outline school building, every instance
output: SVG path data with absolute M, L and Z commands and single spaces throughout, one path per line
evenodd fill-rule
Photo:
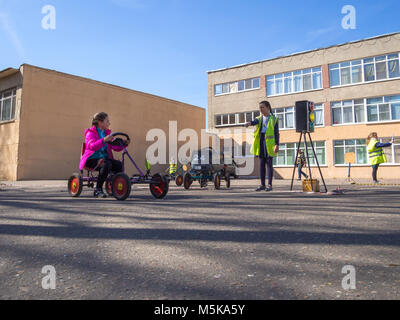
M 205 109 L 176 101 L 68 74 L 24 64 L 19 69 L 9 68 L 0 72 L 0 180 L 68 179 L 71 174 L 78 171 L 82 143 L 84 139 L 84 130 L 91 126 L 91 120 L 94 114 L 101 111 L 107 112 L 111 120 L 111 130 L 128 133 L 132 142 L 128 148 L 138 165 L 144 169 L 146 150 L 155 141 L 145 141 L 148 131 L 155 128 L 163 130 L 169 136 L 169 121 L 177 121 L 177 131 L 187 128 L 194 129 L 200 137 L 201 129 L 205 129 Z M 126 170 L 129 174 L 137 172 L 129 163 Z M 154 171 L 164 170 L 166 166 L 155 166 Z
M 372 178 L 366 146 L 366 139 L 369 133 L 376 132 L 383 142 L 389 142 L 395 136 L 395 145 L 384 150 L 389 162 L 379 168 L 378 179 L 400 179 L 400 72 L 399 68 L 400 32 L 376 37 L 271 59 L 241 65 L 208 72 L 208 95 L 209 99 L 208 120 L 208 127 L 219 132 L 223 129 L 235 129 L 259 115 L 258 103 L 263 100 L 268 100 L 279 120 L 280 134 L 280 154 L 275 160 L 275 170 L 277 177 L 291 179 L 299 136 L 295 129 L 295 102 L 303 100 L 313 101 L 316 106 L 316 131 L 311 134 L 324 177 L 342 179 L 347 177 L 348 165 L 345 161 L 345 154 L 354 153 L 355 159 L 351 174 L 353 178 Z M 244 139 L 245 134 L 220 134 L 222 138 L 231 139 L 239 146 L 235 152 L 235 158 L 253 157 L 250 153 L 251 139 Z M 258 176 L 258 162 L 256 158 L 254 174 Z M 317 169 L 313 167 L 312 172 L 315 177 L 319 176 Z M 255 130 L 251 127 L 245 130 Z

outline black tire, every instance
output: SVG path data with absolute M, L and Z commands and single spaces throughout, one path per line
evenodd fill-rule
M 175 179 L 175 181 L 176 185 L 180 187 L 181 186 L 182 186 L 184 179 L 183 181 L 183 176 L 181 175 L 177 175 Z
M 71 197 L 79 197 L 82 191 L 83 187 L 83 182 L 82 178 L 80 174 L 73 174 L 68 180 L 68 191 Z
M 229 174 L 225 177 L 226 183 L 226 188 L 228 188 L 229 190 L 231 183 L 231 179 Z
M 154 198 L 158 199 L 162 199 L 167 195 L 169 188 L 169 181 L 165 176 L 161 176 L 161 175 L 157 173 L 152 178 L 153 182 L 151 182 L 149 186 L 151 194 L 152 194 Z
M 206 188 L 207 186 L 207 181 L 208 183 L 207 179 L 202 179 L 198 182 L 200 183 L 200 187 L 202 188 Z
M 219 190 L 221 185 L 221 175 L 219 174 L 215 174 L 214 177 L 214 185 L 216 190 Z
M 184 175 L 183 181 L 184 187 L 187 190 L 189 190 L 191 185 L 193 182 L 192 178 L 190 174 L 191 173 L 186 172 Z
M 117 200 L 122 201 L 126 200 L 129 196 L 131 192 L 131 182 L 129 177 L 124 173 L 118 173 L 112 177 L 112 182 L 111 180 L 112 188 L 112 194 Z

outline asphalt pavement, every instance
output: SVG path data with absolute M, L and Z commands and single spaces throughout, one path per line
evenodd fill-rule
M 195 181 L 192 189 L 187 191 L 172 184 L 166 199 L 154 200 L 146 186 L 133 187 L 131 195 L 126 201 L 120 202 L 112 198 L 94 200 L 91 190 L 84 190 L 80 198 L 69 198 L 65 181 L 0 182 L 0 299 L 131 299 L 135 300 L 190 299 L 210 300 L 221 299 L 267 300 L 272 299 L 400 299 L 400 185 L 377 186 L 340 184 L 335 181 L 328 181 L 328 190 L 333 191 L 340 185 L 343 194 L 310 194 L 301 192 L 299 182 L 295 181 L 295 191 L 289 192 L 290 181 L 275 181 L 273 192 L 254 192 L 258 180 L 232 180 L 231 189 L 215 190 L 212 184 L 202 190 Z M 49 273 L 42 273 L 44 266 L 54 266 L 56 289 L 45 289 Z

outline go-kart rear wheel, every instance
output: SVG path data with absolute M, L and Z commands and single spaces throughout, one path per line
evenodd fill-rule
M 214 179 L 214 183 L 215 189 L 219 190 L 220 189 L 221 181 L 221 175 L 219 174 L 215 174 Z
M 169 182 L 167 178 L 157 173 L 152 177 L 152 181 L 149 186 L 150 187 L 150 191 L 154 198 L 159 199 L 163 199 L 166 195 L 168 193 L 169 187 Z
M 225 178 L 226 184 L 226 188 L 228 188 L 229 190 L 231 183 L 231 179 L 230 174 L 227 174 Z
M 83 181 L 81 175 L 77 174 L 74 174 L 69 178 L 68 183 L 68 190 L 69 194 L 73 197 L 79 197 L 82 191 L 83 187 Z
M 117 200 L 122 201 L 128 198 L 131 192 L 131 182 L 129 177 L 124 173 L 119 173 L 115 175 L 114 175 L 111 181 L 112 193 L 112 194 Z
M 176 179 L 175 180 L 176 185 L 178 186 L 182 186 L 183 182 L 183 176 L 181 175 L 177 175 Z
M 183 179 L 184 187 L 187 190 L 189 190 L 191 185 L 193 182 L 192 178 L 190 174 L 191 173 L 186 172 L 184 175 Z

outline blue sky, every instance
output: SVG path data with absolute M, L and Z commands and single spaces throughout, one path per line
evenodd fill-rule
M 207 71 L 327 46 L 393 32 L 400 31 L 399 15 L 400 1 L 396 0 L 303 1 L 232 0 L 202 1 L 182 0 L 0 0 L 0 70 L 27 63 L 118 85 L 162 96 L 207 108 Z M 344 30 L 341 26 L 343 6 L 350 4 L 356 8 L 357 25 L 355 30 Z M 56 9 L 56 30 L 44 30 L 41 23 L 43 16 L 42 7 L 46 5 L 53 5 Z

